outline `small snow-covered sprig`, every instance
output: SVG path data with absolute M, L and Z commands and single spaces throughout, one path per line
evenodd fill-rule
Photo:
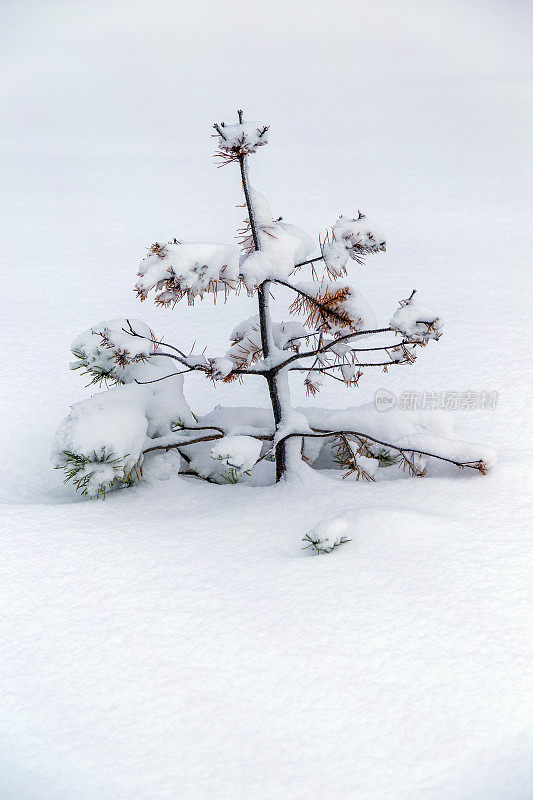
M 101 331 L 95 331 L 101 338 L 101 346 L 111 350 L 115 363 L 123 368 L 129 365 L 142 362 L 147 362 L 150 356 L 156 353 L 158 348 L 152 331 L 150 331 L 150 341 L 147 345 L 146 340 L 139 337 L 135 337 L 135 347 L 131 347 L 132 339 L 126 339 L 127 335 L 122 330 L 118 331 L 105 326 Z
M 109 385 L 130 383 L 146 374 L 142 367 L 158 349 L 153 331 L 140 320 L 133 320 L 133 324 L 139 333 L 135 341 L 128 335 L 126 325 L 132 325 L 124 318 L 101 322 L 79 335 L 71 345 L 71 350 L 76 360 L 69 365 L 72 370 L 77 370 L 91 378 L 89 385 Z
M 393 316 L 390 323 L 392 329 L 400 333 L 409 339 L 410 343 L 415 344 L 424 345 L 431 339 L 438 340 L 442 334 L 443 323 L 437 316 L 426 307 L 417 301 L 413 299 L 416 292 L 414 289 L 409 298 L 399 301 L 400 307 Z
M 340 546 L 352 540 L 347 538 L 344 534 L 349 528 L 348 523 L 342 518 L 335 518 L 330 520 L 324 520 L 317 523 L 314 528 L 303 537 L 302 541 L 308 543 L 301 549 L 311 549 L 317 554 L 326 554 L 331 552 Z
M 349 437 L 341 433 L 334 441 L 332 447 L 335 454 L 333 461 L 338 464 L 341 470 L 345 470 L 344 479 L 354 475 L 355 480 L 359 480 L 371 482 L 375 480 L 374 475 L 380 465 L 379 460 L 368 447 L 367 443 L 364 439 Z
M 358 219 L 340 216 L 330 232 L 328 230 L 324 239 L 320 239 L 320 246 L 326 269 L 330 278 L 334 280 L 347 274 L 346 264 L 350 258 L 362 265 L 364 261 L 364 256 L 386 250 L 386 239 L 376 226 L 368 220 L 364 214 L 358 211 Z
M 270 126 L 259 122 L 248 122 L 243 119 L 243 110 L 238 110 L 238 123 L 230 124 L 223 122 L 214 124 L 219 152 L 214 156 L 221 160 L 221 166 L 231 163 L 256 152 L 258 148 L 267 144 L 268 140 L 267 133 Z
M 107 354 L 103 354 L 99 351 L 100 360 L 106 363 L 97 363 L 94 357 L 90 357 L 85 350 L 75 347 L 72 352 L 77 361 L 71 362 L 70 367 L 73 371 L 80 370 L 82 375 L 88 375 L 90 380 L 87 386 L 96 385 L 101 387 L 103 383 L 107 386 L 111 385 L 115 385 L 122 382 L 119 376 L 116 372 L 116 365 L 113 358 Z
M 140 461 L 130 469 L 125 469 L 125 464 L 128 454 L 123 457 L 118 457 L 102 448 L 100 452 L 93 451 L 90 456 L 65 450 L 62 451 L 60 463 L 55 465 L 55 469 L 62 469 L 65 474 L 64 484 L 71 480 L 76 489 L 83 497 L 100 498 L 105 499 L 106 493 L 114 488 L 130 485 L 135 480 L 140 480 L 142 475 L 142 468 Z

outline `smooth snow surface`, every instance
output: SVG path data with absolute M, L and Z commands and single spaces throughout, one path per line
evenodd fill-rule
M 532 138 L 527 109 L 531 97 L 528 5 L 523 2 L 368 2 L 192 4 L 7 0 L 3 5 L 2 169 L 4 187 L 2 313 L 2 448 L 0 492 L 0 799 L 7 800 L 529 800 L 533 795 L 531 712 L 530 558 L 531 440 L 528 417 L 531 221 L 527 148 Z M 395 408 L 360 416 L 385 431 L 406 414 L 405 436 L 453 434 L 456 443 L 479 442 L 498 453 L 498 463 L 488 475 L 442 468 L 416 480 L 396 470 L 391 480 L 360 482 L 302 468 L 289 486 L 215 485 L 173 476 L 180 460 L 172 450 L 146 462 L 145 482 L 96 502 L 82 502 L 49 465 L 51 440 L 61 420 L 93 391 L 70 365 L 69 343 L 99 320 L 138 319 L 195 358 L 229 353 L 231 331 L 258 312 L 247 292 L 163 310 L 134 296 L 135 270 L 153 241 L 226 242 L 231 245 L 244 216 L 237 165 L 213 167 L 213 121 L 235 124 L 240 106 L 246 118 L 266 120 L 269 144 L 250 156 L 250 184 L 265 197 L 282 236 L 266 267 L 283 269 L 280 251 L 298 258 L 311 247 L 299 228 L 317 239 L 340 215 L 355 221 L 361 208 L 386 236 L 386 251 L 347 261 L 349 281 L 385 326 L 411 292 L 445 321 L 442 338 L 419 349 L 416 364 L 366 372 L 354 388 L 326 380 L 317 398 L 306 398 L 303 371 L 291 383 L 295 408 L 323 407 L 341 421 L 348 407 L 373 403 L 377 389 Z M 265 381 L 256 375 L 229 385 L 186 374 L 185 400 L 199 417 L 217 406 L 251 407 L 254 426 L 270 425 Z M 174 405 L 188 415 L 179 379 L 161 407 L 143 406 L 128 424 L 132 449 L 147 424 L 166 436 Z M 345 519 L 348 543 L 323 556 L 303 549 L 302 538 L 320 522 Z M 289 291 L 276 286 L 271 303 L 276 318 L 288 322 Z M 203 280 L 189 251 L 183 275 L 196 293 Z M 246 437 L 245 421 L 228 409 L 230 436 Z M 460 398 L 447 412 L 432 409 L 445 392 Z M 496 391 L 498 402 L 482 407 L 475 398 Z M 248 264 L 250 286 L 266 265 Z M 241 467 L 253 455 L 241 440 Z M 272 461 L 262 463 L 266 485 Z M 295 279 L 310 281 L 304 267 Z

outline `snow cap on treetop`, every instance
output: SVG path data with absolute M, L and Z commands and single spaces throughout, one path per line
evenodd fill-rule
M 218 145 L 223 165 L 239 159 L 256 152 L 257 148 L 269 143 L 267 134 L 269 126 L 260 122 L 248 122 L 243 119 L 243 112 L 238 110 L 238 122 L 233 124 L 217 123 L 213 126 L 218 135 Z

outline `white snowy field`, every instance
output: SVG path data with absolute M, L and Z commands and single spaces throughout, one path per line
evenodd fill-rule
M 528 427 L 531 281 L 531 62 L 527 45 L 531 13 L 522 2 L 275 2 L 244 7 L 239 3 L 3 2 L 2 9 L 2 389 L 0 512 L 0 800 L 275 800 L 529 800 L 533 795 L 531 703 L 531 433 Z M 223 355 L 234 324 L 256 311 L 244 294 L 214 308 L 211 300 L 166 311 L 136 300 L 132 289 L 138 262 L 151 242 L 172 237 L 231 242 L 243 215 L 237 169 L 214 169 L 211 123 L 233 117 L 237 108 L 271 123 L 271 142 L 250 162 L 255 186 L 269 198 L 273 211 L 316 237 L 342 213 L 366 212 L 387 234 L 387 250 L 350 274 L 384 323 L 411 289 L 445 320 L 445 335 L 422 351 L 416 363 L 385 374 L 366 372 L 357 390 L 333 383 L 312 400 L 295 380 L 294 404 L 340 408 L 373 401 L 376 389 L 421 392 L 498 392 L 496 408 L 451 411 L 459 437 L 495 447 L 499 464 L 486 476 L 445 470 L 434 477 L 362 483 L 315 478 L 273 487 L 216 486 L 185 478 L 146 482 L 97 502 L 83 502 L 50 465 L 51 437 L 70 405 L 89 395 L 80 376 L 68 370 L 70 341 L 99 319 L 139 317 L 172 342 Z M 216 404 L 267 406 L 267 392 L 256 377 L 241 386 L 216 386 L 194 375 L 184 389 L 192 409 L 204 414 Z M 352 541 L 327 556 L 311 557 L 300 540 L 318 519 L 344 516 Z

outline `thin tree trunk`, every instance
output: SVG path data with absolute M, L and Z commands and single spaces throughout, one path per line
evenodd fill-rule
M 273 351 L 273 343 L 272 326 L 269 309 L 269 281 L 265 281 L 257 289 L 261 342 L 264 360 L 268 359 Z M 245 197 L 252 236 L 255 250 L 260 250 L 260 243 L 251 195 L 247 171 L 246 156 L 240 156 L 239 161 L 242 184 Z M 279 374 L 268 371 L 266 377 L 276 429 L 277 429 L 281 421 L 283 413 L 279 383 Z M 277 483 L 285 474 L 287 465 L 287 442 L 283 439 L 276 447 L 275 455 L 276 469 L 276 479 Z

